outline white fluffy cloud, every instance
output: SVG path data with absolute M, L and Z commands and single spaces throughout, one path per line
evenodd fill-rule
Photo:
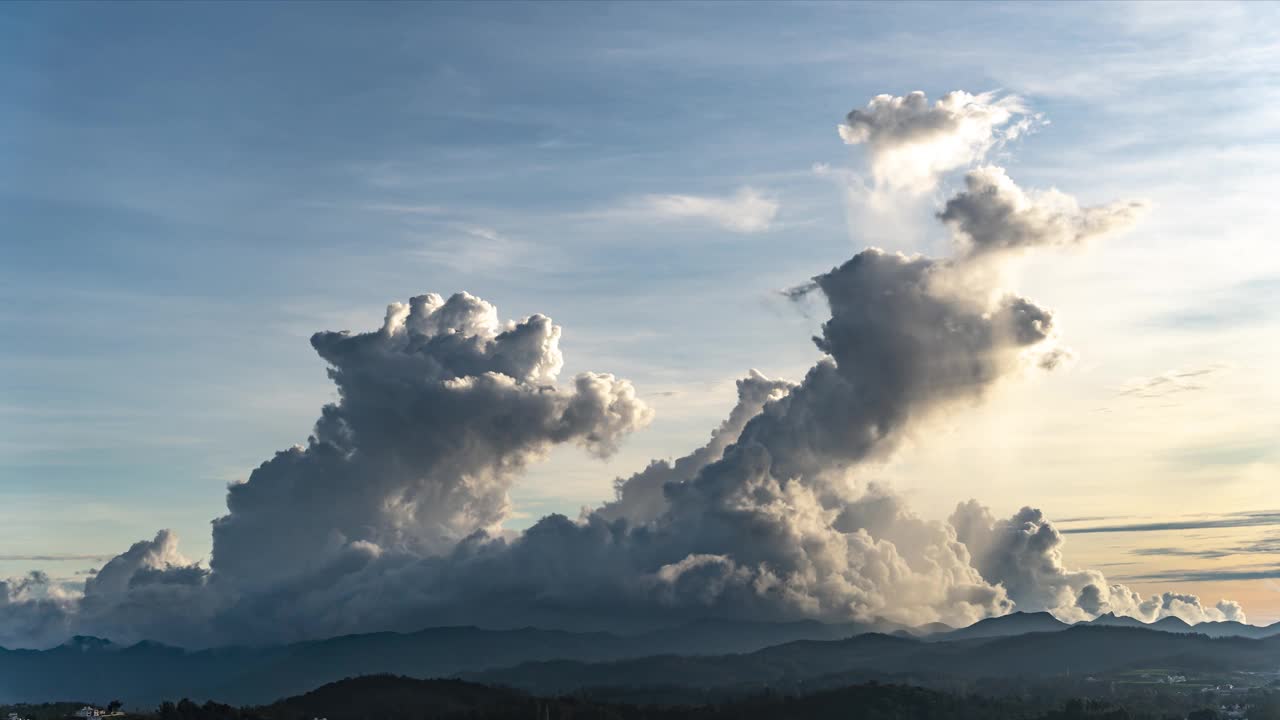
M 973 94 L 954 90 L 931 104 L 923 92 L 917 91 L 903 96 L 877 95 L 864 108 L 851 111 L 837 130 L 846 144 L 866 146 L 872 175 L 877 184 L 888 189 L 919 193 L 933 190 L 942 174 L 970 164 L 982 158 L 997 144 L 1015 138 L 1027 130 L 1036 118 L 1028 113 L 1020 98 L 1009 95 L 1001 97 L 993 93 Z
M 1197 596 L 1170 592 L 1144 598 L 1124 585 L 1108 583 L 1103 574 L 1095 570 L 1072 570 L 1064 566 L 1061 549 L 1063 542 L 1061 534 L 1037 509 L 1026 507 L 1008 519 L 995 519 L 986 508 L 973 501 L 959 505 L 949 520 L 959 539 L 970 551 L 974 564 L 988 581 L 1001 584 L 1020 609 L 1030 611 L 1046 610 L 1066 621 L 1086 620 L 1107 613 L 1135 617 L 1148 623 L 1171 615 L 1190 623 L 1230 620 L 1243 622 L 1247 619 L 1240 605 L 1232 601 L 1221 601 L 1215 606 L 1205 606 Z
M 204 570 L 179 553 L 177 536 L 169 530 L 160 530 L 152 541 L 140 541 L 125 552 L 113 558 L 85 582 L 85 596 L 109 596 L 123 594 L 133 586 L 146 582 L 148 577 L 158 580 L 163 573 L 181 573 L 185 570 L 189 576 L 200 577 Z

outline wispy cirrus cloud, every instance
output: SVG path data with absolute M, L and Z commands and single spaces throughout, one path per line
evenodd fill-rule
M 1121 533 L 1152 532 L 1197 529 L 1255 527 L 1280 525 L 1280 511 L 1251 511 L 1214 516 L 1200 516 L 1192 518 L 1136 523 L 1123 523 L 1096 525 L 1060 529 L 1063 534 Z
M 1225 364 L 1215 363 L 1202 367 L 1168 371 L 1154 376 L 1135 378 L 1127 382 L 1116 394 L 1121 397 L 1148 398 L 1160 398 L 1179 393 L 1205 390 L 1208 386 L 1206 381 L 1210 376 L 1223 372 L 1229 367 Z
M 1235 554 L 1232 550 L 1222 549 L 1209 549 L 1205 550 L 1169 547 L 1153 547 L 1149 548 L 1137 548 L 1129 552 L 1133 555 L 1145 557 L 1186 557 L 1206 559 L 1216 559 Z
M 111 554 L 0 554 L 0 562 L 52 562 L 75 561 L 105 562 L 115 556 Z
M 1280 554 L 1280 535 L 1273 535 L 1246 542 L 1240 542 L 1225 547 L 1207 548 L 1152 547 L 1132 549 L 1129 554 L 1145 557 L 1186 557 L 1212 560 L 1237 555 L 1267 555 Z
M 1221 569 L 1178 570 L 1120 577 L 1124 581 L 1193 583 L 1274 579 L 1280 579 L 1280 567 L 1272 566 L 1251 566 Z
M 763 232 L 772 229 L 780 208 L 780 202 L 768 194 L 750 186 L 744 186 L 731 195 L 651 194 L 632 198 L 613 208 L 599 214 L 618 219 L 678 221 L 698 221 L 710 223 L 730 232 L 747 234 Z
M 490 272 L 528 261 L 533 253 L 533 247 L 527 243 L 513 238 L 492 227 L 469 224 L 458 224 L 451 226 L 444 232 L 422 239 L 421 245 L 412 251 L 415 256 L 459 272 Z
M 371 203 L 359 205 L 359 209 L 369 212 L 397 215 L 426 216 L 439 216 L 448 212 L 447 208 L 438 205 L 424 204 Z

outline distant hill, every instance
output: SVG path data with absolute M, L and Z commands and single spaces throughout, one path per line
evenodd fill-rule
M 1042 632 L 1053 632 L 1065 630 L 1072 626 L 1057 620 L 1052 614 L 1045 612 L 1028 613 L 1016 612 L 1003 616 L 984 619 L 969 626 L 949 632 L 935 634 L 929 637 L 936 641 L 943 640 L 950 641 L 984 639 Z
M 541 718 L 550 705 L 559 705 L 558 701 L 543 701 L 513 690 L 488 687 L 456 680 L 425 680 L 387 675 L 377 675 L 343 680 L 325 685 L 311 692 L 281 700 L 250 712 L 265 719 L 296 720 L 300 718 L 328 718 L 332 720 L 370 720 L 380 718 L 394 719 L 431 717 L 436 718 Z
M 1218 622 L 1205 622 L 1194 625 L 1189 624 L 1177 617 L 1169 616 L 1152 623 L 1146 623 L 1135 618 L 1106 613 L 1092 620 L 1075 623 L 1074 626 L 1098 626 L 1142 629 L 1173 633 L 1199 633 L 1214 637 L 1242 637 L 1259 639 L 1280 634 L 1280 623 L 1267 626 L 1254 626 L 1232 621 Z M 916 636 L 926 636 L 935 641 L 944 640 L 948 641 L 980 639 L 1011 636 L 1035 632 L 1053 632 L 1069 629 L 1072 624 L 1062 622 L 1047 612 L 1027 613 L 1016 612 L 1003 616 L 984 619 L 969 626 L 951 631 L 924 633 L 917 631 Z
M 285 720 L 320 717 L 330 720 L 455 720 L 484 718 L 490 720 L 848 720 L 854 707 L 860 720 L 885 720 L 905 718 L 924 720 L 1113 720 L 1130 717 L 1105 704 L 1079 705 L 1069 714 L 1048 710 L 1032 701 L 964 696 L 901 685 L 856 685 L 799 696 L 764 693 L 729 702 L 680 707 L 605 703 L 577 697 L 538 697 L 504 689 L 453 680 L 420 680 L 390 676 L 360 677 L 333 683 L 311 692 L 233 715 L 229 708 L 184 706 L 173 713 L 183 720 Z
M 564 694 L 587 688 L 636 687 L 665 688 L 675 687 L 700 689 L 733 688 L 741 692 L 752 692 L 768 688 L 795 688 L 807 679 L 859 669 L 881 669 L 883 662 L 898 665 L 897 659 L 914 654 L 922 647 L 919 642 L 888 635 L 875 634 L 859 636 L 841 641 L 798 641 L 746 654 L 714 656 L 686 656 L 666 655 L 599 663 L 564 660 L 526 663 L 510 668 L 463 674 L 464 679 L 489 684 L 512 687 L 543 695 Z
M 1197 634 L 1176 634 L 1147 629 L 1085 625 L 1048 631 L 981 639 L 929 642 L 886 635 L 869 634 L 838 641 L 799 641 L 738 655 L 691 657 L 660 656 L 599 663 L 560 661 L 526 663 L 509 668 L 464 674 L 465 679 L 543 694 L 567 693 L 589 688 L 621 686 L 677 687 L 799 690 L 826 676 L 911 677 L 915 683 L 947 678 L 1038 677 L 1080 673 L 1101 673 L 1144 667 L 1232 670 L 1263 670 L 1280 665 L 1280 637 L 1261 640 L 1242 638 L 1212 638 Z
M 1231 621 L 1220 621 L 1218 622 L 1204 622 L 1190 626 L 1180 632 L 1191 632 L 1203 634 L 1213 637 L 1244 637 L 1258 639 L 1280 635 L 1280 623 L 1273 624 L 1268 626 L 1257 626 Z
M 1076 624 L 1083 625 L 1148 629 L 1176 633 L 1184 633 L 1199 632 L 1198 626 L 1192 626 L 1179 618 L 1172 616 L 1166 617 L 1149 624 L 1128 616 L 1118 616 L 1112 613 L 1106 613 L 1092 620 Z M 1260 632 L 1256 634 L 1250 633 L 1246 635 L 1245 629 L 1255 627 L 1236 623 L 1229 623 L 1239 628 L 1240 632 L 1223 632 L 1212 636 L 1236 636 L 1263 637 L 1276 631 L 1265 628 L 1254 628 Z M 1223 625 L 1223 623 L 1204 623 L 1204 625 Z
M 1105 627 L 1115 627 L 1138 628 L 1156 629 L 1165 630 L 1170 629 L 1168 625 L 1158 626 L 1154 623 L 1149 625 L 1135 618 L 1124 616 L 1118 616 L 1112 613 L 1106 613 L 1097 617 L 1093 620 L 1077 623 L 1077 625 L 1083 625 Z
M 1134 618 L 1107 613 L 1092 620 L 1077 624 L 1083 624 L 1095 626 L 1124 627 L 1148 629 L 1174 633 L 1197 633 L 1216 638 L 1223 637 L 1241 637 L 1257 639 L 1280 635 L 1280 623 L 1264 626 L 1255 626 L 1233 621 L 1202 622 L 1193 625 L 1173 616 L 1163 618 L 1153 623 L 1148 624 Z

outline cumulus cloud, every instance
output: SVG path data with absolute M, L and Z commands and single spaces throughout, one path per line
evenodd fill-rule
M 20 578 L 0 579 L 0 647 L 45 646 L 60 642 L 67 637 L 74 610 L 74 600 L 52 582 L 47 574 L 39 571 L 33 571 Z
M 509 509 L 507 491 L 517 471 L 555 443 L 573 441 L 600 455 L 650 416 L 629 385 L 609 376 L 582 374 L 564 389 L 554 384 L 561 365 L 555 326 L 541 316 L 500 326 L 493 307 L 472 296 L 424 296 L 390 308 L 382 330 L 365 334 L 318 333 L 311 342 L 328 363 L 341 400 L 325 408 L 307 445 L 281 452 L 228 492 L 228 514 L 216 521 L 210 575 L 190 571 L 167 532 L 132 547 L 88 583 L 79 621 L 123 635 L 127 625 L 165 632 L 133 609 L 198 590 L 199 600 L 178 605 L 207 613 L 205 625 L 233 637 L 291 639 L 367 629 L 453 622 L 580 624 L 597 614 L 606 625 L 628 619 L 691 618 L 709 613 L 756 619 L 890 620 L 962 624 L 1012 608 L 1004 589 L 985 580 L 948 524 L 918 519 L 888 493 L 861 488 L 853 475 L 858 464 L 889 455 L 912 424 L 947 406 L 975 399 L 1049 339 L 1052 317 L 1026 299 L 982 291 L 963 295 L 945 278 L 956 269 L 944 261 L 868 250 L 812 281 L 832 313 L 815 342 L 825 356 L 797 385 L 753 373 L 739 383 L 739 403 L 706 446 L 670 464 L 657 464 L 618 485 L 618 498 L 576 522 L 550 515 L 513 540 L 496 531 Z M 115 614 L 99 610 L 124 591 L 130 600 Z
M 868 481 L 868 468 L 890 456 L 908 434 L 923 434 L 930 418 L 977 401 L 996 384 L 1033 368 L 1052 369 L 1062 356 L 1051 311 L 1001 288 L 999 267 L 1017 251 L 1081 242 L 1132 222 L 1133 205 L 1081 208 L 1063 194 L 1022 192 L 997 168 L 980 168 L 940 215 L 958 237 L 952 257 L 907 255 L 870 248 L 787 293 L 821 299 L 830 313 L 814 343 L 822 355 L 797 384 L 752 372 L 738 383 L 738 401 L 706 444 L 672 461 L 658 461 L 615 484 L 615 498 L 575 519 L 548 515 L 520 534 L 500 530 L 511 513 L 510 489 L 523 470 L 557 445 L 572 444 L 603 458 L 653 415 L 628 381 L 590 371 L 561 383 L 560 329 L 542 314 L 503 323 L 492 305 L 470 294 L 423 295 L 389 306 L 382 328 L 366 333 L 320 332 L 311 339 L 338 391 L 338 402 L 324 406 L 306 443 L 280 452 L 227 492 L 227 513 L 213 523 L 213 552 L 208 568 L 182 557 L 170 532 L 136 544 L 85 581 L 83 597 L 62 597 L 39 576 L 0 584 L 0 637 L 36 645 L 73 631 L 192 644 L 299 639 L 354 632 L 462 623 L 616 629 L 707 616 L 763 620 L 818 619 L 963 624 L 1018 609 L 1048 609 L 1068 620 L 1111 611 L 1137 617 L 1244 618 L 1237 604 L 1204 605 L 1195 597 L 1173 593 L 1145 599 L 1093 571 L 1064 568 L 1060 533 L 1035 509 L 999 521 L 977 503 L 962 504 L 947 522 L 917 517 L 892 490 Z M 919 93 L 903 97 L 882 96 L 850 115 L 841 131 L 846 142 L 867 144 L 874 177 L 886 191 L 912 194 L 934 186 L 940 174 L 969 164 L 1025 127 L 1029 117 L 1016 98 L 951 93 L 932 105 Z M 660 216 L 709 219 L 737 232 L 766 229 L 778 206 L 746 189 L 733 199 L 655 195 L 649 207 Z
M 557 444 L 574 443 L 599 456 L 611 455 L 624 435 L 647 424 L 653 415 L 628 382 L 608 374 L 581 373 L 565 387 L 556 383 L 564 361 L 558 346 L 561 330 L 542 314 L 502 324 L 493 305 L 462 292 L 447 299 L 431 293 L 389 306 L 382 329 L 368 333 L 322 332 L 312 336 L 312 346 L 328 363 L 340 400 L 324 407 L 307 444 L 282 451 L 228 491 L 228 514 L 214 522 L 212 567 L 220 578 L 251 587 L 271 586 L 297 574 L 320 569 L 344 555 L 353 543 L 424 555 L 441 554 L 475 530 L 496 530 L 512 511 L 507 491 L 521 470 Z
M 1142 201 L 1119 202 L 1101 206 L 1081 207 L 1073 197 L 1057 190 L 1029 193 L 1016 186 L 1001 167 L 986 166 L 971 171 L 965 175 L 965 190 L 949 200 L 938 217 L 953 229 L 962 243 L 963 252 L 973 255 L 1003 251 L 1014 251 L 1040 246 L 1066 246 L 1078 244 L 1130 227 L 1148 208 Z
M 546 517 L 513 541 L 500 536 L 485 522 L 467 522 L 476 532 L 461 540 L 430 547 L 388 542 L 370 534 L 326 557 L 310 542 L 308 571 L 230 608 L 221 620 L 259 636 L 308 622 L 335 632 L 322 618 L 360 618 L 377 626 L 396 626 L 409 618 L 477 622 L 580 624 L 594 615 L 608 614 L 611 620 L 697 617 L 708 613 L 751 619 L 891 620 L 962 624 L 1012 608 L 1003 589 L 983 579 L 949 525 L 919 520 L 885 492 L 869 493 L 852 475 L 859 463 L 888 456 L 912 424 L 950 405 L 974 400 L 1050 337 L 1052 317 L 1025 299 L 983 291 L 963 296 L 945 277 L 956 269 L 946 261 L 867 250 L 812 281 L 832 312 L 815 344 L 826 354 L 798 385 L 773 381 L 753 372 L 739 384 L 739 404 L 705 447 L 673 463 L 660 463 L 618 485 L 618 499 L 574 522 L 560 516 Z M 214 573 L 224 573 L 222 539 L 215 534 Z M 346 388 L 345 366 L 331 357 L 338 386 Z M 246 534 L 263 542 L 275 531 L 263 525 Z M 286 511 L 269 504 L 264 517 L 288 519 Z M 255 509 L 237 504 L 233 487 L 232 517 Z M 266 576 L 280 559 L 255 569 Z
M 988 581 L 1000 584 L 1019 609 L 1026 611 L 1048 611 L 1068 622 L 1086 620 L 1107 613 L 1133 617 L 1149 623 L 1172 615 L 1190 623 L 1230 620 L 1244 622 L 1246 617 L 1242 607 L 1236 602 L 1224 600 L 1215 605 L 1206 605 L 1195 595 L 1167 592 L 1145 598 L 1122 584 L 1109 583 L 1102 573 L 1096 570 L 1072 570 L 1064 565 L 1062 554 L 1063 536 L 1038 509 L 1025 507 L 1008 519 L 997 519 L 975 500 L 958 506 L 950 519 L 959 539 L 970 551 L 974 564 Z
M 1018 365 L 1017 358 L 1048 338 L 1051 316 L 1023 299 L 984 292 L 960 296 L 944 278 L 953 268 L 945 261 L 868 250 L 813 280 L 810 291 L 822 294 L 832 312 L 815 343 L 827 356 L 782 397 L 766 403 L 720 460 L 705 467 L 690 480 L 665 485 L 668 511 L 640 532 L 670 544 L 666 563 L 649 571 L 658 582 L 687 589 L 699 577 L 712 585 L 699 593 L 675 593 L 730 614 L 867 620 L 879 616 L 905 622 L 966 622 L 1008 610 L 1003 592 L 981 578 L 946 525 L 930 526 L 897 507 L 892 520 L 872 524 L 858 508 L 869 497 L 850 474 L 861 462 L 886 457 L 912 424 L 953 403 L 972 400 Z
M 779 210 L 779 202 L 751 187 L 743 187 L 731 196 L 710 196 L 675 194 L 648 195 L 643 199 L 642 206 L 653 216 L 666 219 L 691 219 L 707 221 L 732 232 L 743 233 L 756 233 L 770 229 Z
M 139 541 L 123 553 L 113 558 L 85 582 L 85 596 L 119 595 L 134 587 L 151 582 L 166 582 L 165 576 L 189 578 L 184 582 L 198 581 L 204 577 L 204 569 L 182 556 L 178 549 L 178 538 L 171 530 L 160 530 L 152 541 Z
M 595 510 L 594 515 L 602 519 L 610 520 L 624 518 L 634 524 L 648 523 L 660 516 L 668 507 L 664 491 L 667 484 L 688 481 L 709 464 L 720 459 L 728 446 L 737 440 L 747 422 L 761 411 L 767 401 L 779 399 L 795 384 L 784 380 L 772 380 L 753 369 L 747 377 L 737 381 L 738 401 L 726 419 L 713 433 L 710 441 L 693 452 L 674 461 L 654 460 L 642 471 L 628 478 L 615 480 L 616 498 Z
M 903 96 L 877 95 L 864 108 L 852 110 L 837 130 L 846 144 L 866 146 L 873 178 L 880 187 L 914 193 L 926 192 L 933 189 L 943 174 L 979 160 L 998 144 L 1015 138 L 1027 131 L 1038 118 L 1028 113 L 1021 99 L 1013 95 L 999 96 L 994 93 L 973 94 L 954 90 L 931 104 L 924 92 L 916 91 Z
M 152 541 L 138 541 L 85 580 L 83 594 L 77 601 L 73 621 L 78 634 L 92 634 L 127 643 L 147 639 L 153 639 L 182 645 L 205 644 L 209 641 L 211 629 L 204 625 L 222 599 L 208 587 L 209 569 L 184 557 L 178 550 L 179 538 L 171 530 L 160 530 Z
M 868 250 L 813 280 L 811 291 L 825 298 L 832 314 L 816 343 L 826 356 L 797 384 L 772 381 L 754 372 L 739 383 L 739 403 L 706 446 L 672 463 L 658 463 L 617 485 L 617 499 L 575 521 L 550 515 L 513 540 L 480 529 L 441 556 L 353 549 L 276 592 L 259 594 L 226 615 L 258 634 L 326 617 L 374 619 L 385 627 L 429 616 L 436 621 L 573 625 L 698 617 L 708 613 L 750 619 L 892 620 L 962 624 L 1013 608 L 1003 588 L 984 579 L 948 524 L 918 519 L 888 492 L 860 486 L 853 474 L 861 463 L 889 455 L 911 425 L 946 407 L 973 400 L 1020 365 L 1019 358 L 1046 343 L 1052 327 L 1051 316 L 1025 299 L 984 291 L 961 295 L 947 277 L 957 269 L 947 261 Z

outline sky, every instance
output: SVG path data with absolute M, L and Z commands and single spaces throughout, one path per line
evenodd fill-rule
M 184 557 L 208 564 L 213 550 L 209 520 L 226 513 L 227 490 L 280 450 L 307 441 L 321 405 L 339 397 L 309 339 L 317 330 L 377 331 L 389 302 L 465 290 L 493 304 L 502 319 L 544 314 L 560 325 L 565 379 L 589 370 L 628 379 L 653 414 L 603 459 L 559 445 L 512 484 L 503 527 L 518 532 L 552 512 L 572 517 L 613 497 L 613 481 L 703 444 L 736 402 L 735 382 L 750 370 L 798 382 L 817 360 L 824 309 L 779 293 L 843 263 L 864 247 L 941 255 L 949 238 L 932 216 L 963 183 L 961 167 L 911 201 L 916 215 L 872 211 L 851 180 L 867 166 L 868 146 L 842 143 L 836 126 L 876 95 L 922 91 L 932 100 L 954 90 L 1020 97 L 1030 129 L 988 154 L 1024 188 L 1057 188 L 1087 206 L 1138 198 L 1150 209 L 1130 230 L 1088 246 L 1029 257 L 1010 285 L 1048 308 L 1074 359 L 1056 371 L 1011 379 L 904 432 L 900 445 L 860 472 L 902 496 L 922 518 L 945 520 L 959 503 L 975 497 L 1000 518 L 1036 506 L 1062 531 L 1067 565 L 1094 568 L 1144 594 L 1171 589 L 1241 602 L 1254 624 L 1280 620 L 1280 384 L 1277 380 L 1280 262 L 1270 230 L 1280 221 L 1280 17 L 1268 3 L 945 4 L 532 4 L 7 4 L 0 8 L 0 90 L 0 398 L 0 578 L 39 569 L 69 583 L 163 527 L 180 535 Z

